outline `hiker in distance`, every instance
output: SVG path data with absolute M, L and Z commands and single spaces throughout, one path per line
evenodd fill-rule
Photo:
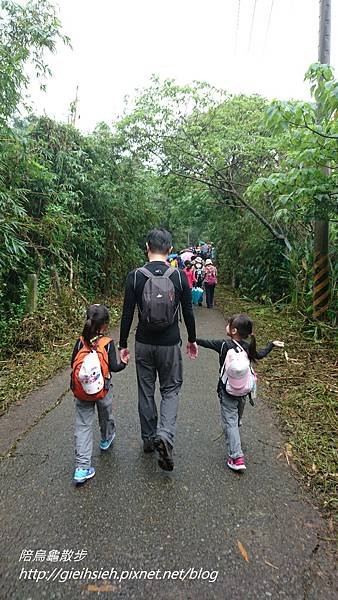
M 182 385 L 182 371 L 181 340 L 178 320 L 180 304 L 188 335 L 187 352 L 190 358 L 196 359 L 198 352 L 190 286 L 185 273 L 177 269 L 168 266 L 167 258 L 172 248 L 172 235 L 164 229 L 154 229 L 148 235 L 146 247 L 149 261 L 143 267 L 129 273 L 127 278 L 121 323 L 119 347 L 121 360 L 126 362 L 129 358 L 128 339 L 136 304 L 138 308 L 139 320 L 136 333 L 135 356 L 138 386 L 138 406 L 144 452 L 149 453 L 156 449 L 159 454 L 158 464 L 164 471 L 172 471 L 174 467 L 173 452 L 180 389 Z M 159 378 L 161 398 L 159 422 L 154 396 L 157 373 Z

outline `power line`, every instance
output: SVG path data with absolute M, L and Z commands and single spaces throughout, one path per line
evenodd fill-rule
M 257 0 L 254 1 L 254 6 L 252 15 L 250 31 L 249 39 L 248 52 L 250 51 L 251 46 L 252 36 L 254 24 L 255 14 L 256 10 Z
M 271 0 L 270 12 L 269 14 L 266 31 L 265 36 L 264 44 L 263 49 L 263 54 L 265 53 L 268 37 L 269 32 L 270 28 L 272 15 L 274 3 L 274 0 Z
M 237 12 L 236 28 L 235 37 L 235 55 L 237 54 L 238 36 L 239 32 L 240 14 L 240 6 L 241 0 L 237 0 L 238 5 Z

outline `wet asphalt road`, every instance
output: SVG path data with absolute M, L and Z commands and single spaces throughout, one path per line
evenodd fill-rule
M 155 455 L 144 455 L 139 436 L 135 370 L 133 361 L 126 371 L 116 375 L 114 405 L 117 427 L 117 437 L 113 448 L 102 456 L 98 448 L 99 433 L 96 425 L 93 464 L 97 469 L 96 477 L 79 488 L 72 484 L 73 454 L 73 401 L 70 393 L 24 436 L 13 453 L 1 462 L 2 571 L 1 598 L 8 600 L 98 598 L 188 600 L 203 599 L 242 600 L 330 600 L 336 597 L 333 581 L 333 559 L 327 551 L 325 524 L 300 487 L 280 453 L 283 442 L 272 413 L 261 400 L 254 408 L 247 406 L 241 433 L 248 471 L 242 476 L 227 470 L 225 447 L 220 427 L 218 400 L 215 392 L 218 360 L 217 353 L 201 349 L 198 361 L 185 360 L 185 377 L 179 412 L 174 472 L 168 475 L 159 469 Z M 224 321 L 220 312 L 196 309 L 199 337 L 223 337 Z M 102 580 L 96 582 L 89 579 L 89 570 L 112 570 L 126 577 L 142 570 L 155 572 L 152 579 Z M 34 561 L 36 550 L 72 550 L 71 561 Z M 53 385 L 45 389 L 52 405 L 58 397 L 60 384 L 53 398 Z M 159 579 L 165 571 L 178 571 L 173 579 Z M 78 570 L 82 579 L 59 581 Z M 19 559 L 23 550 L 33 551 L 25 562 Z M 87 555 L 80 559 L 79 550 L 84 550 Z

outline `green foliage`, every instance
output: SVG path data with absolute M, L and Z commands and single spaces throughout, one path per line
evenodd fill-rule
M 284 261 L 283 252 L 290 248 L 290 243 L 279 219 L 275 219 L 273 206 L 269 197 L 249 199 L 246 193 L 248 186 L 273 169 L 276 163 L 276 142 L 265 120 L 267 102 L 258 96 L 231 96 L 202 83 L 195 83 L 191 86 L 179 86 L 169 80 L 162 83 L 156 78 L 150 87 L 142 91 L 117 128 L 128 142 L 130 153 L 140 155 L 145 162 L 157 172 L 161 185 L 163 201 L 166 207 L 166 222 L 168 227 L 174 231 L 179 246 L 184 246 L 201 238 L 212 239 L 217 245 L 219 265 L 224 280 L 233 282 L 247 292 L 262 299 L 270 296 L 276 298 L 288 290 L 287 282 L 281 287 L 279 272 Z M 273 258 L 280 266 L 279 270 L 274 268 Z
M 287 255 L 283 251 L 283 246 L 268 234 L 266 230 L 261 224 L 256 222 L 246 214 L 237 214 L 225 207 L 215 220 L 211 235 L 217 242 L 216 248 L 218 257 L 219 267 L 224 282 L 239 290 L 242 295 L 262 302 L 279 301 L 290 291 L 287 273 L 288 264 Z
M 17 110 L 29 81 L 26 68 L 28 62 L 33 66 L 36 75 L 41 81 L 42 87 L 45 78 L 50 72 L 44 57 L 46 51 L 54 52 L 59 39 L 68 44 L 70 39 L 61 33 L 59 20 L 54 7 L 48 0 L 29 0 L 24 6 L 11 0 L 0 0 L 0 61 L 1 65 L 0 76 L 1 105 L 0 118 L 0 128 L 8 124 L 8 120 Z
M 129 151 L 135 153 L 147 163 L 157 169 L 160 175 L 171 174 L 205 188 L 213 195 L 215 202 L 250 211 L 263 225 L 273 229 L 266 216 L 266 207 L 252 207 L 244 198 L 245 189 L 258 176 L 263 173 L 274 160 L 273 147 L 270 132 L 264 122 L 266 104 L 265 100 L 259 97 L 231 96 L 204 83 L 195 83 L 191 86 L 180 87 L 170 80 L 161 83 L 156 78 L 150 87 L 143 91 L 118 125 L 118 129 L 129 144 Z M 272 231 L 277 238 L 282 237 L 280 232 Z
M 159 216 L 156 204 L 157 183 L 153 174 L 142 167 L 139 161 L 125 154 L 123 139 L 112 132 L 107 125 L 101 123 L 91 135 L 84 135 L 71 126 L 58 123 L 46 117 L 17 118 L 29 80 L 27 66 L 33 65 L 36 76 L 42 80 L 50 72 L 44 57 L 46 52 L 53 52 L 59 38 L 68 44 L 68 39 L 61 33 L 60 25 L 53 6 L 46 0 L 21 4 L 4 0 L 0 3 L 2 19 L 1 23 L 0 56 L 2 64 L 0 79 L 0 298 L 9 329 L 21 319 L 23 311 L 27 273 L 35 272 L 50 285 L 52 276 L 61 282 L 61 286 L 76 287 L 93 300 L 119 290 L 128 270 L 142 261 L 145 234 Z
M 337 201 L 337 113 L 337 84 L 330 67 L 317 64 L 311 66 L 306 75 L 312 86 L 312 92 L 318 105 L 304 102 L 267 102 L 261 97 L 232 96 L 203 83 L 195 83 L 190 86 L 179 86 L 172 80 L 161 81 L 155 77 L 147 89 L 141 91 L 118 125 L 118 131 L 126 142 L 126 150 L 142 159 L 145 164 L 156 172 L 160 181 L 162 202 L 166 207 L 166 223 L 176 234 L 181 247 L 200 238 L 212 239 L 217 245 L 219 265 L 224 279 L 255 299 L 288 302 L 310 317 L 312 300 L 313 218 L 334 218 Z M 334 288 L 329 315 L 334 318 Z M 335 251 L 331 245 L 332 264 Z
M 21 125 L 18 134 L 24 140 L 24 147 L 17 149 L 23 154 L 16 167 L 12 167 L 11 177 L 16 181 L 15 195 L 21 199 L 21 204 L 13 202 L 11 226 L 16 236 L 7 235 L 10 244 L 4 245 L 1 257 L 4 266 L 2 283 L 8 301 L 12 300 L 8 290 L 8 282 L 16 275 L 22 287 L 28 269 L 39 273 L 43 269 L 56 268 L 63 279 L 69 281 L 72 275 L 74 283 L 85 289 L 92 297 L 119 289 L 128 269 L 143 259 L 140 250 L 147 230 L 152 226 L 155 216 L 155 208 L 152 199 L 156 189 L 152 175 L 147 173 L 132 159 L 123 156 L 113 135 L 106 126 L 102 125 L 91 135 L 83 136 L 71 126 L 56 123 L 45 117 L 39 119 L 33 118 Z M 13 262 L 14 252 L 17 260 Z
M 216 244 L 221 277 L 247 295 L 259 300 L 283 303 L 289 301 L 307 317 L 311 303 L 311 278 L 314 217 L 334 219 L 337 198 L 338 130 L 338 83 L 327 65 L 312 64 L 306 75 L 316 103 L 267 101 L 259 96 L 234 96 L 200 81 L 182 87 L 174 81 L 153 77 L 148 88 L 141 90 L 112 129 L 101 122 L 91 134 L 84 135 L 71 126 L 43 117 L 17 118 L 28 82 L 27 65 L 32 64 L 38 77 L 43 79 L 49 72 L 44 54 L 54 51 L 58 40 L 70 43 L 62 33 L 54 8 L 45 0 L 38 3 L 31 0 L 23 5 L 7 0 L 0 0 L 2 14 L 0 48 L 2 63 L 0 79 L 0 298 L 9 322 L 15 323 L 22 317 L 27 272 L 35 272 L 46 281 L 47 291 L 53 278 L 56 288 L 66 286 L 77 289 L 91 299 L 107 296 L 120 289 L 127 271 L 142 261 L 146 232 L 154 225 L 165 226 L 173 232 L 177 250 L 201 239 L 212 240 Z M 335 264 L 336 227 L 331 221 L 331 265 Z M 334 271 L 330 317 L 334 320 L 335 308 Z
M 297 101 L 287 102 L 274 101 L 267 110 L 267 124 L 279 135 L 277 152 L 282 156 L 277 169 L 267 177 L 260 178 L 249 188 L 248 195 L 263 196 L 269 193 L 276 201 L 276 214 L 284 223 L 290 223 L 297 219 L 308 222 L 316 218 L 331 218 L 336 213 L 338 194 L 338 83 L 334 78 L 332 70 L 328 65 L 315 64 L 310 67 L 305 77 L 311 84 L 311 92 L 317 104 Z
M 23 224 L 27 215 L 26 180 L 39 166 L 30 161 L 27 153 L 26 140 L 11 125 L 10 119 L 14 117 L 20 107 L 24 92 L 29 82 L 27 63 L 34 67 L 36 75 L 42 79 L 49 72 L 44 57 L 46 51 L 54 51 L 58 38 L 68 43 L 68 39 L 60 32 L 60 25 L 53 6 L 45 0 L 38 2 L 29 1 L 23 6 L 9 0 L 0 0 L 0 60 L 1 64 L 0 77 L 0 266 L 1 270 L 0 281 L 0 298 L 4 297 L 9 307 L 13 300 L 17 301 L 17 295 L 12 293 L 15 287 L 15 278 L 11 273 L 16 273 L 20 263 L 27 260 L 27 242 Z

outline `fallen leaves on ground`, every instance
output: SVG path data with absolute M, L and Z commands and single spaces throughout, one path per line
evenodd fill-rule
M 247 562 L 249 562 L 249 556 L 247 551 L 243 544 L 238 540 L 237 541 L 237 545 L 241 555 L 242 555 L 243 559 Z
M 279 567 L 266 560 L 263 561 L 269 566 L 277 570 L 279 570 Z
M 108 583 L 102 583 L 104 584 L 96 583 L 91 583 L 93 584 L 88 584 L 84 586 L 84 589 L 90 592 L 98 593 L 111 592 L 120 592 L 121 590 L 121 586 L 116 584 Z
M 281 311 L 273 306 L 259 304 L 242 299 L 230 289 L 219 285 L 217 289 L 216 301 L 226 317 L 236 313 L 248 313 L 254 322 L 258 348 L 263 347 L 270 339 L 282 339 L 285 343 L 285 353 L 275 348 L 266 359 L 258 363 L 255 367 L 259 374 L 259 391 L 265 401 L 278 411 L 286 440 L 290 445 L 283 448 L 282 456 L 304 484 L 316 494 L 318 503 L 327 510 L 329 518 L 338 506 L 335 474 L 338 470 L 336 444 L 338 435 L 337 400 L 337 379 L 338 371 L 337 354 L 334 340 L 315 340 L 304 333 L 304 320 L 290 311 Z

